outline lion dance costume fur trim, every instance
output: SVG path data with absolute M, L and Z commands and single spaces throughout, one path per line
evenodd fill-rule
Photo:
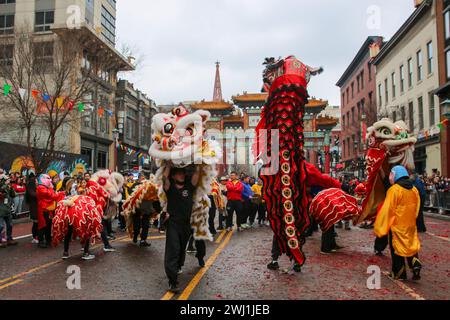
M 413 155 L 416 138 L 409 135 L 407 125 L 402 121 L 394 123 L 388 119 L 382 119 L 368 129 L 369 148 L 366 155 L 366 162 L 367 180 L 364 186 L 358 189 L 364 189 L 365 193 L 363 197 L 361 206 L 357 206 L 357 200 L 353 197 L 345 193 L 341 190 L 330 189 L 319 193 L 312 202 L 310 209 L 311 214 L 324 232 L 336 223 L 342 220 L 348 220 L 352 219 L 355 225 L 365 221 L 370 221 L 375 219 L 377 215 L 379 206 L 384 200 L 386 196 L 386 180 L 392 167 L 396 165 L 402 165 L 407 168 L 411 173 L 414 169 L 414 160 Z
M 206 123 L 209 119 L 211 115 L 208 111 L 201 110 L 191 113 L 181 104 L 170 113 L 165 114 L 161 113 L 154 116 L 152 121 L 153 141 L 148 154 L 155 159 L 159 168 L 155 176 L 156 183 L 159 187 L 158 195 L 161 205 L 162 211 L 167 211 L 167 198 L 163 189 L 162 176 L 166 167 L 170 162 L 172 166 L 184 168 L 191 165 L 200 166 L 200 178 L 199 183 L 194 192 L 194 197 L 193 210 L 191 216 L 191 226 L 194 232 L 193 235 L 196 240 L 208 240 L 212 241 L 213 238 L 208 227 L 208 217 L 210 202 L 208 195 L 211 191 L 211 184 L 212 180 L 217 174 L 215 166 L 222 157 L 222 151 L 217 142 L 207 139 L 205 131 Z
M 84 245 L 89 240 L 93 243 L 99 237 L 103 229 L 102 220 L 109 201 L 117 203 L 121 200 L 121 191 L 124 181 L 123 176 L 118 173 L 111 173 L 108 169 L 95 173 L 87 184 L 86 196 L 74 196 L 59 202 L 52 223 L 53 246 L 56 246 L 62 241 L 68 232 L 69 225 L 73 226 L 73 239 L 80 238 L 80 242 Z
M 130 238 L 133 238 L 134 231 L 133 218 L 136 213 L 136 209 L 140 208 L 143 201 L 158 201 L 158 186 L 150 179 L 142 182 L 133 192 L 128 199 L 124 202 L 122 206 L 123 210 L 122 214 L 125 218 L 127 230 L 129 234 Z M 150 218 L 155 218 L 154 216 Z
M 260 122 L 256 129 L 256 140 L 254 146 L 254 154 L 257 160 L 263 163 L 260 176 L 263 181 L 263 192 L 267 205 L 268 216 L 281 251 L 301 265 L 305 263 L 305 257 L 302 251 L 302 247 L 305 242 L 304 234 L 310 224 L 310 219 L 308 211 L 309 201 L 307 193 L 307 167 L 304 155 L 304 126 L 303 119 L 308 98 L 307 85 L 311 76 L 323 72 L 322 68 L 314 69 L 304 64 L 293 56 L 282 59 L 267 58 L 265 63 L 263 91 L 268 91 L 269 95 L 262 112 Z M 279 153 L 272 149 L 272 142 L 274 130 L 279 130 Z M 279 161 L 280 170 L 275 173 L 264 173 L 275 161 Z

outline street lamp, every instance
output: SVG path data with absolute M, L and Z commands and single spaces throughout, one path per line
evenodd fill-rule
M 118 169 L 118 145 L 119 133 L 120 131 L 116 128 L 115 127 L 112 131 L 114 142 L 114 146 L 115 164 L 115 170 L 117 173 Z

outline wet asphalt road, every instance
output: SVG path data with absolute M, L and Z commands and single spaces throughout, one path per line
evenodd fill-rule
M 21 239 L 19 246 L 0 250 L 0 299 L 74 299 L 79 300 L 102 299 L 192 299 L 196 300 L 215 299 L 283 299 L 344 299 L 450 299 L 450 222 L 427 218 L 428 233 L 420 235 L 422 246 L 420 257 L 424 265 L 421 282 L 393 282 L 385 274 L 381 275 L 381 290 L 369 290 L 366 286 L 368 265 L 378 265 L 384 273 L 390 269 L 389 251 L 382 257 L 373 256 L 373 231 L 354 227 L 351 231 L 339 230 L 338 244 L 345 247 L 337 253 L 325 256 L 320 254 L 320 232 L 309 238 L 304 248 L 308 260 L 300 273 L 294 273 L 291 269 L 291 264 L 286 257 L 280 258 L 280 271 L 270 271 L 265 267 L 270 260 L 272 233 L 269 227 L 258 227 L 239 233 L 218 233 L 215 243 L 207 243 L 207 267 L 200 270 L 195 256 L 188 254 L 183 272 L 179 279 L 182 292 L 175 296 L 167 293 L 167 282 L 163 268 L 164 239 L 154 228 L 151 233 L 151 248 L 141 248 L 133 245 L 125 234 L 118 234 L 113 246 L 118 250 L 114 253 L 103 253 L 100 243 L 92 250 L 97 259 L 82 262 L 80 246 L 76 241 L 71 244 L 71 258 L 66 261 L 61 260 L 62 246 L 51 249 L 40 249 L 30 243 L 30 239 Z M 68 290 L 66 283 L 69 276 L 67 269 L 72 265 L 79 266 L 81 274 L 81 289 Z

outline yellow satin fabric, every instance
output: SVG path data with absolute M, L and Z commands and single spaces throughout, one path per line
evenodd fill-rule
M 416 221 L 420 207 L 420 197 L 416 188 L 408 190 L 396 184 L 389 189 L 384 203 L 377 216 L 374 226 L 374 232 L 379 237 L 387 236 L 390 230 L 392 233 L 392 244 L 397 255 L 404 257 L 411 257 L 418 253 L 420 249 L 420 243 L 417 232 Z

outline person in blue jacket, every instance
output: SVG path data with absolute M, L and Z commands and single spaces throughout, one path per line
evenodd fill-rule
M 242 192 L 243 206 L 243 220 L 242 218 L 243 223 L 242 227 L 243 229 L 247 229 L 251 227 L 247 222 L 250 216 L 251 204 L 251 198 L 252 198 L 254 194 L 251 188 L 249 181 L 250 181 L 250 177 L 246 175 L 244 175 L 242 179 L 242 182 L 244 187 Z

